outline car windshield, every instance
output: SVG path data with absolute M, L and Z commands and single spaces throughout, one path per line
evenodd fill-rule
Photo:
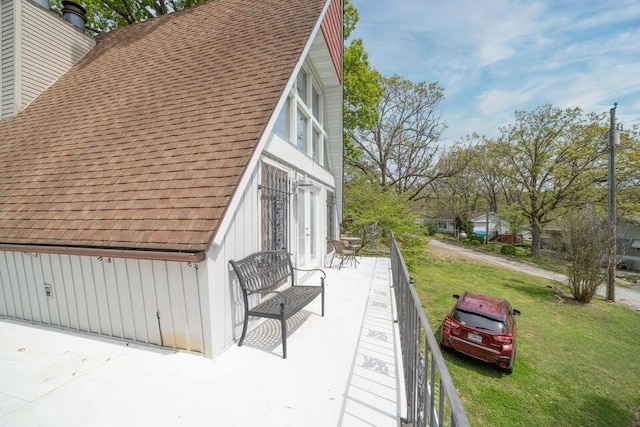
M 468 326 L 492 332 L 503 333 L 507 330 L 503 322 L 492 319 L 476 314 L 457 309 L 455 309 L 452 317 L 457 321 Z

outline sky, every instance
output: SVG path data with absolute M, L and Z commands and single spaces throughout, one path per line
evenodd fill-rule
M 499 127 L 513 123 L 515 110 L 530 111 L 546 103 L 562 108 L 580 107 L 586 112 L 607 113 L 617 101 L 616 119 L 625 129 L 640 123 L 640 0 L 615 0 L 605 1 L 583 0 L 351 0 L 361 17 L 351 38 L 362 38 L 372 66 L 386 76 L 398 75 L 415 82 L 439 82 L 445 89 L 445 99 L 441 106 L 441 118 L 449 125 L 443 136 L 447 142 L 454 142 L 474 132 L 493 138 L 499 137 Z

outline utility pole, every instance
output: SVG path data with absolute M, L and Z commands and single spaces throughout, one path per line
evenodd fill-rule
M 615 115 L 618 103 L 614 103 L 614 107 L 610 111 L 609 147 L 609 156 L 608 179 L 609 183 L 608 200 L 608 219 L 610 227 L 610 254 L 608 270 L 606 300 L 613 302 L 615 301 L 615 283 L 617 259 L 617 238 L 616 215 L 616 181 L 615 160 L 616 144 L 617 140 L 616 135 L 617 131 L 615 121 Z

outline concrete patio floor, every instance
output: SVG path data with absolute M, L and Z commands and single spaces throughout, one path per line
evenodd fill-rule
M 380 258 L 361 258 L 357 270 L 350 266 L 327 268 L 326 308 L 325 317 L 320 316 L 319 298 L 289 321 L 288 360 L 281 359 L 280 329 L 277 322 L 268 320 L 250 331 L 243 347 L 232 346 L 214 361 L 197 355 L 111 340 L 8 320 L 0 318 L 0 426 L 127 426 L 131 425 L 252 426 L 399 426 L 403 397 L 399 342 L 393 319 L 394 306 L 391 298 L 389 260 Z

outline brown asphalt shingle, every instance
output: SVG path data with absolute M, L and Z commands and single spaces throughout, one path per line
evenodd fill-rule
M 102 35 L 96 47 L 14 119 L 0 121 L 0 243 L 147 249 L 152 250 L 193 251 L 205 250 L 295 66 L 324 5 L 324 0 L 213 0 L 206 4 Z

